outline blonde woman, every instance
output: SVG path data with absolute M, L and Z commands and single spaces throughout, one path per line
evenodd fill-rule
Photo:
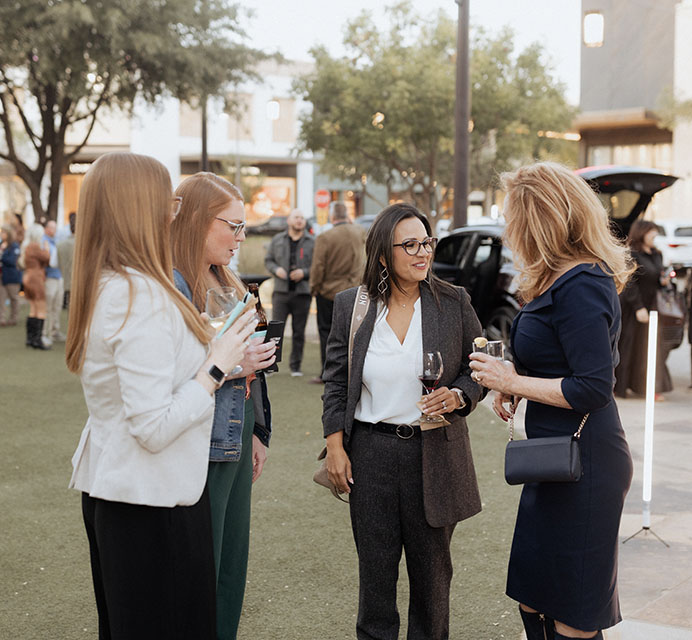
M 215 392 L 226 373 L 242 361 L 247 341 L 256 324 L 246 312 L 223 338 L 210 343 L 207 328 L 196 309 L 175 288 L 172 277 L 170 222 L 178 206 L 166 168 L 151 157 L 119 152 L 98 158 L 86 175 L 80 194 L 66 359 L 69 370 L 80 375 L 90 416 L 73 459 L 74 472 L 69 486 L 81 491 L 84 520 L 89 543 L 101 638 L 163 639 L 215 638 L 214 571 L 209 500 L 205 485 Z
M 613 396 L 614 370 L 618 362 L 617 341 L 620 329 L 619 291 L 623 289 L 632 270 L 627 249 L 611 235 L 607 213 L 587 184 L 567 168 L 553 163 L 538 163 L 504 175 L 506 238 L 520 272 L 519 288 L 526 303 L 515 320 L 511 333 L 514 367 L 479 353 L 470 355 L 474 378 L 497 393 L 492 408 L 506 421 L 521 398 L 528 399 L 525 425 L 528 438 L 572 435 L 586 413 L 590 414 L 580 438 L 583 475 L 577 483 L 527 483 L 523 489 L 510 557 L 507 594 L 519 602 L 528 640 L 551 638 L 558 638 L 603 638 L 600 630 L 614 625 L 621 620 L 617 589 L 617 557 L 618 531 L 624 500 L 631 481 L 632 462 Z
M 29 313 L 26 323 L 26 345 L 36 349 L 45 350 L 49 348 L 43 344 L 41 337 L 46 316 L 46 280 L 45 269 L 49 262 L 50 254 L 48 244 L 44 238 L 44 229 L 40 224 L 36 223 L 29 227 L 22 245 L 19 263 L 23 271 L 22 282 L 26 299 L 29 301 Z
M 254 374 L 274 363 L 274 343 L 262 344 L 262 339 L 256 338 L 248 348 L 239 372 L 233 373 L 217 392 L 209 459 L 208 485 L 210 495 L 217 583 L 217 633 L 220 640 L 235 639 L 243 603 L 249 547 L 251 486 L 262 472 L 271 433 L 271 420 L 264 373 Z M 242 196 L 238 189 L 225 179 L 208 172 L 200 172 L 184 180 L 175 192 L 181 200 L 181 208 L 172 226 L 172 240 L 175 283 L 179 290 L 200 310 L 204 309 L 207 289 L 217 287 L 234 287 L 240 299 L 246 290 L 240 279 L 226 266 L 244 241 L 245 212 Z

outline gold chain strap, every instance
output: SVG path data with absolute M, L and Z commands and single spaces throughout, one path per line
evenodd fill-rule
M 590 414 L 588 413 L 584 415 L 584 416 L 577 431 L 573 435 L 574 438 L 579 439 L 583 428 Z M 509 420 L 509 441 L 512 441 L 514 437 L 514 415 L 512 414 Z

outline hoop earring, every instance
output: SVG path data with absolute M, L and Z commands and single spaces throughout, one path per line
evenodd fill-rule
M 387 269 L 385 265 L 382 269 L 380 273 L 380 280 L 377 286 L 378 291 L 383 296 L 388 289 L 388 285 L 387 280 L 389 278 L 389 274 Z

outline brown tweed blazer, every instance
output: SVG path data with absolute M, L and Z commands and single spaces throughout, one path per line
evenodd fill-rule
M 465 290 L 457 288 L 458 300 L 442 294 L 439 308 L 427 284 L 421 283 L 421 294 L 423 351 L 440 351 L 445 369 L 439 385 L 460 388 L 469 401 L 464 409 L 445 415 L 451 425 L 422 433 L 424 507 L 427 522 L 434 527 L 450 525 L 476 514 L 482 510 L 465 416 L 469 414 L 483 396 L 483 389 L 470 378 L 468 355 L 473 349 L 473 338 L 482 334 L 482 329 Z M 348 382 L 348 348 L 351 316 L 357 288 L 351 288 L 336 295 L 323 375 L 325 390 L 323 398 L 323 427 L 325 436 L 340 430 L 344 430 L 344 441 L 347 451 L 356 406 L 360 398 L 363 366 L 376 317 L 376 304 L 372 303 L 365 318 L 354 339 L 350 386 Z

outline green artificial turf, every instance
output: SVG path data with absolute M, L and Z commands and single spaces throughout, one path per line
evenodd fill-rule
M 63 344 L 45 353 L 24 347 L 24 316 L 20 326 L 0 330 L 0 638 L 16 640 L 64 640 L 97 638 L 97 621 L 91 584 L 87 543 L 82 524 L 78 493 L 67 489 L 71 471 L 70 459 L 87 416 L 79 381 L 65 370 Z M 320 417 L 322 387 L 306 382 L 318 372 L 319 349 L 315 343 L 307 342 L 303 378 L 291 378 L 285 370 L 269 378 L 274 420 L 274 434 L 264 474 L 254 486 L 251 549 L 245 605 L 238 638 L 245 640 L 325 640 L 354 638 L 357 600 L 356 556 L 346 506 L 311 481 L 322 444 Z M 452 586 L 450 639 L 493 640 L 519 638 L 520 626 L 515 604 L 504 595 L 506 566 L 519 490 L 505 485 L 502 474 L 505 432 L 486 408 L 481 406 L 470 418 L 471 437 L 483 503 L 482 513 L 458 525 L 452 542 L 455 573 Z M 404 638 L 407 591 L 405 565 L 401 563 L 400 608 Z

